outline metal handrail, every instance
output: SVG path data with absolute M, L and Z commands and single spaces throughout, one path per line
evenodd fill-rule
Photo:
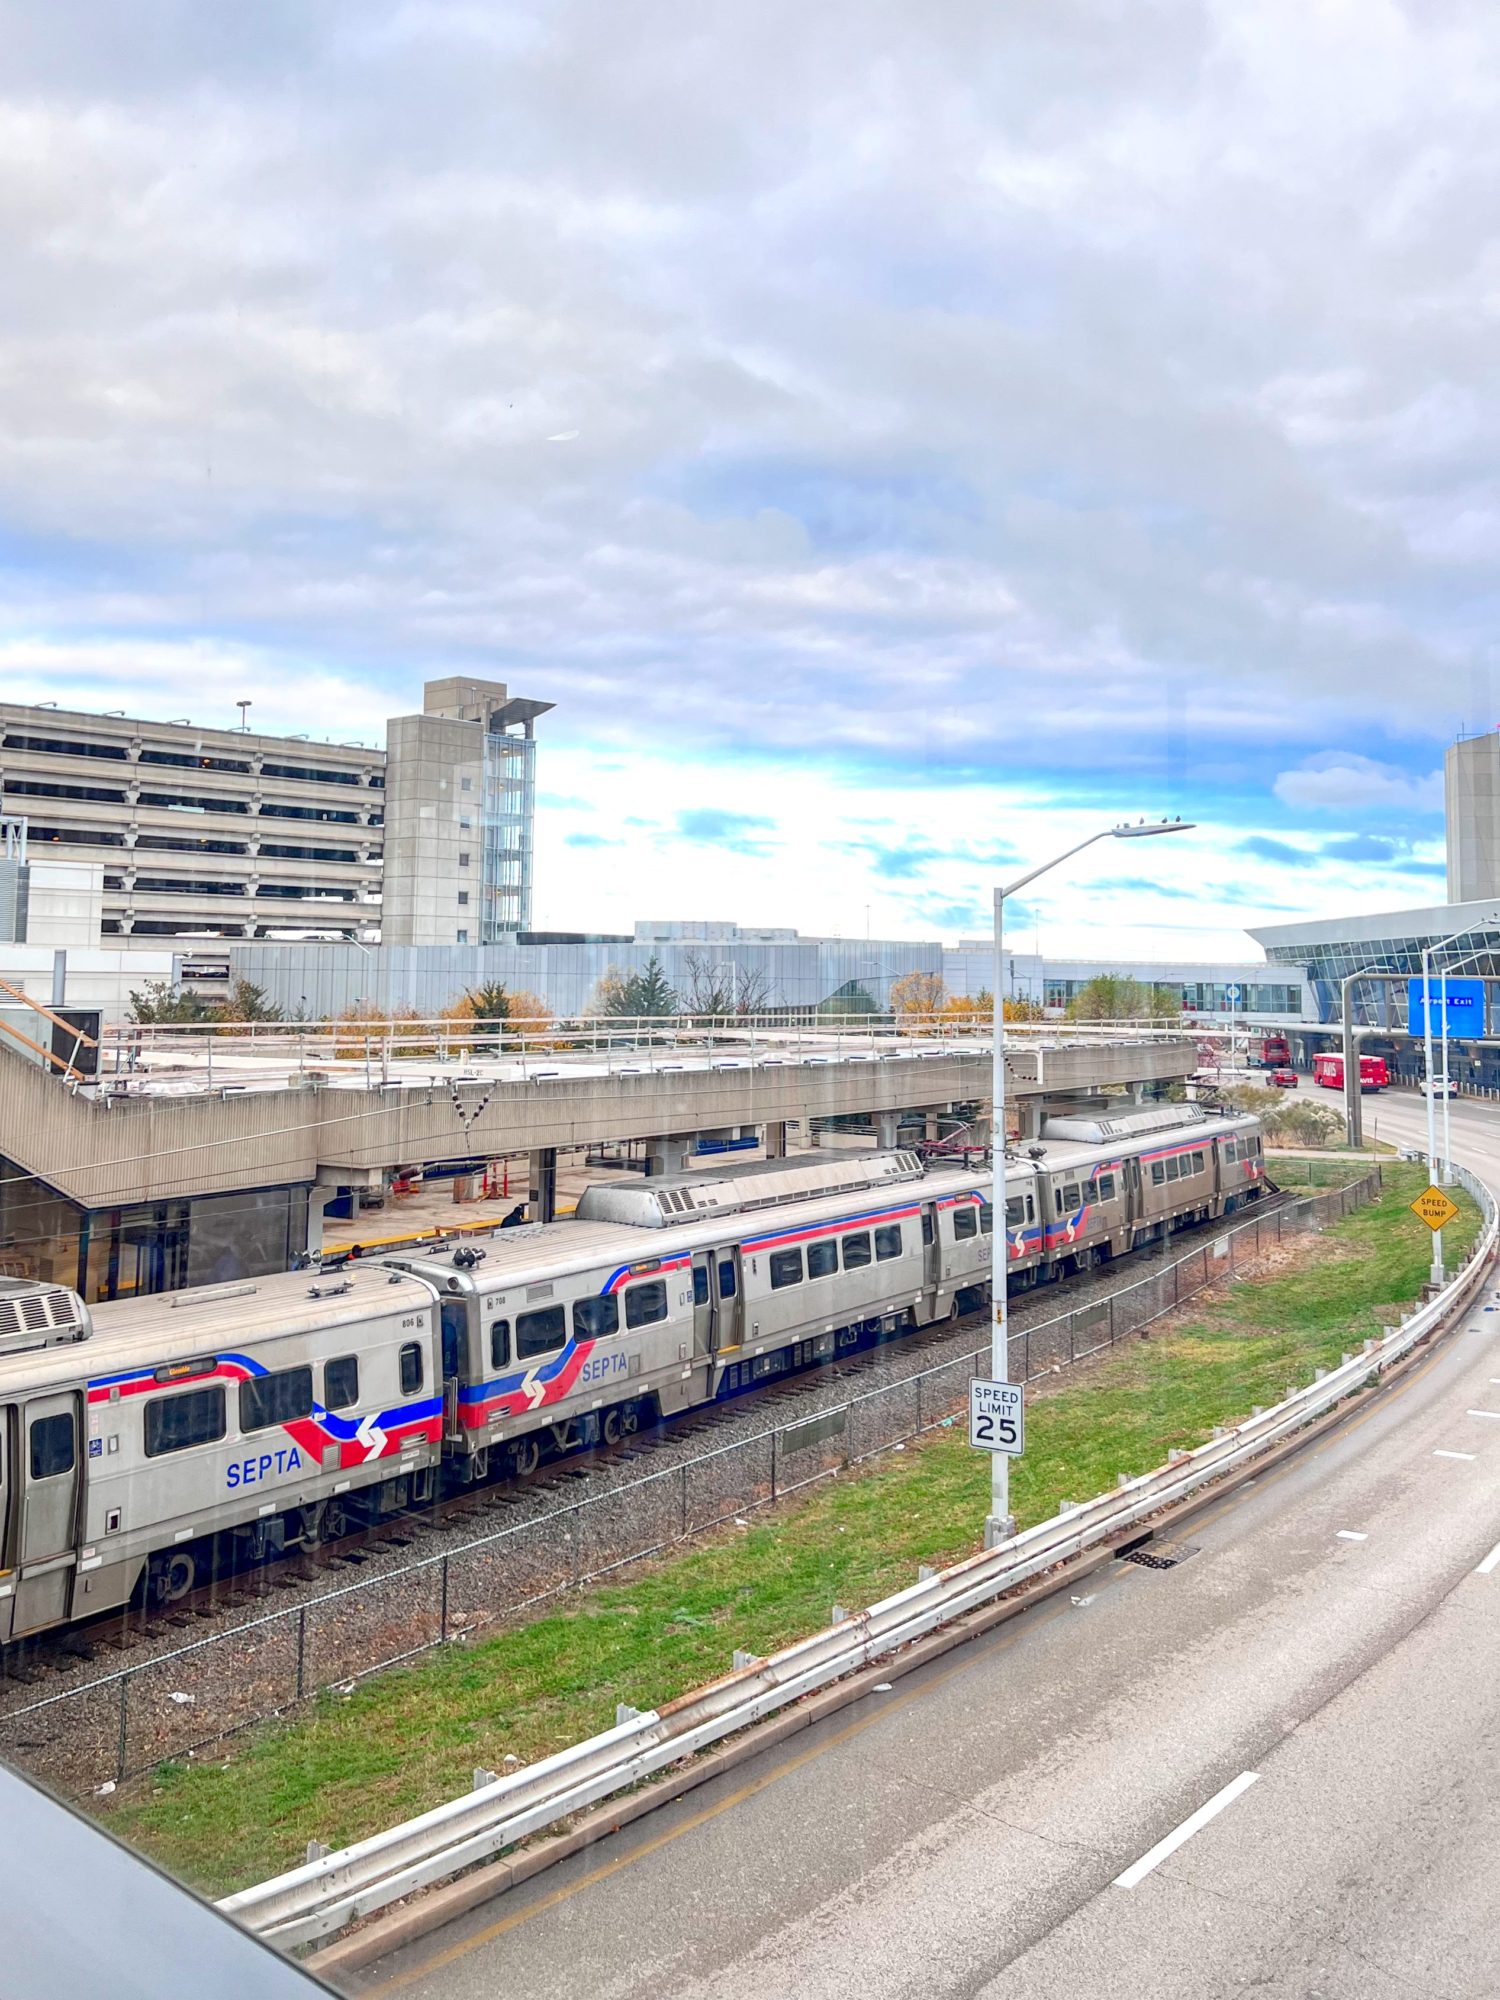
M 867 1610 L 654 1712 L 623 1715 L 615 1728 L 378 1835 L 221 1900 L 219 1907 L 270 1940 L 287 1947 L 324 1937 L 642 1780 L 994 1599 L 1058 1564 L 1147 1520 L 1295 1432 L 1395 1363 L 1470 1297 L 1496 1252 L 1500 1213 L 1488 1188 L 1466 1168 L 1454 1173 L 1479 1205 L 1485 1226 L 1462 1272 L 1398 1327 L 1276 1405 L 1191 1451 L 1171 1455 L 1167 1464 L 907 1588 Z

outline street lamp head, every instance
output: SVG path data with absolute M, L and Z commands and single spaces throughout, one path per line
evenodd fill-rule
M 1143 821 L 1133 826 L 1123 825 L 1111 829 L 1112 836 L 1118 838 L 1139 838 L 1194 830 L 1195 823 L 1183 821 L 1179 818 L 1148 823 Z

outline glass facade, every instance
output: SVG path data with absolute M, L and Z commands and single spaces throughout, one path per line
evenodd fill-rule
M 477 942 L 486 946 L 531 927 L 532 851 L 536 745 L 528 723 L 523 730 L 488 729 L 485 736 L 482 805 L 480 907 Z
M 1157 994 L 1170 998 L 1187 1013 L 1242 1013 L 1300 1015 L 1302 1004 L 1302 987 L 1277 983 L 1237 983 L 1238 998 L 1231 1004 L 1227 996 L 1229 982 L 1185 982 L 1148 979 L 1138 982 Z M 1044 1004 L 1050 1008 L 1064 1008 L 1092 982 L 1089 978 L 1046 975 Z
M 1407 1009 L 1406 978 L 1421 975 L 1423 949 L 1435 945 L 1457 928 L 1460 918 L 1443 929 L 1368 939 L 1330 938 L 1297 944 L 1266 944 L 1269 959 L 1303 968 L 1316 996 L 1319 1020 L 1328 1024 L 1340 1020 L 1341 983 L 1348 975 L 1365 970 L 1391 971 L 1403 977 L 1389 988 L 1373 980 L 1352 990 L 1351 1009 L 1359 1023 L 1405 1030 Z M 1446 960 L 1454 972 L 1470 978 L 1500 980 L 1500 931 L 1475 928 L 1433 964 L 1435 978 Z
M 75 1288 L 90 1302 L 268 1275 L 290 1269 L 307 1245 L 307 1189 L 299 1186 L 131 1204 L 108 1210 L 86 1211 L 8 1162 L 0 1159 L 0 1275 L 35 1278 Z

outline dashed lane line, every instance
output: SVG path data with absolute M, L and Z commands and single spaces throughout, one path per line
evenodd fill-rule
M 1124 1889 L 1133 1888 L 1258 1780 L 1259 1773 L 1243 1771 L 1114 1880 L 1113 1886 Z

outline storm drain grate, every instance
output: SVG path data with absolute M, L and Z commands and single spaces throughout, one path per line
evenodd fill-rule
M 1200 1552 L 1201 1545 L 1164 1542 L 1138 1546 L 1121 1554 L 1119 1560 L 1154 1570 L 1165 1570 L 1177 1566 Z

